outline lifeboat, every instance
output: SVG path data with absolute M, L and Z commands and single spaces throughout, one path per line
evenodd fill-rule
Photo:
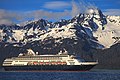
M 33 62 L 33 65 L 39 65 L 39 63 L 37 62 Z
M 58 65 L 61 65 L 61 62 L 57 62 Z
M 46 65 L 49 65 L 49 62 L 45 62 Z
M 42 65 L 45 63 L 41 62 L 38 64 Z
M 51 62 L 52 66 L 53 65 L 57 64 L 55 62 Z

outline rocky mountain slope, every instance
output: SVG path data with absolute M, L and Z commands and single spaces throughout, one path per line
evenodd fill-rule
M 120 31 L 120 16 L 107 16 L 103 15 L 101 11 L 98 9 L 89 9 L 87 13 L 82 14 L 79 14 L 71 19 L 67 20 L 64 20 L 64 19 L 57 22 L 50 22 L 46 20 L 42 19 L 34 21 L 29 21 L 25 24 L 21 26 L 21 25 L 14 24 L 12 25 L 4 25 L 6 24 L 0 25 L 0 47 L 1 63 L 4 59 L 4 58 L 12 56 L 17 56 L 20 52 L 24 52 L 27 48 L 31 48 L 35 51 L 38 51 L 40 55 L 41 54 L 55 54 L 59 52 L 61 49 L 62 51 L 66 50 L 71 54 L 79 55 L 80 56 L 86 60 L 90 60 L 97 59 L 101 62 L 100 63 L 97 67 L 98 68 L 119 68 L 120 66 L 118 63 L 117 65 L 118 60 L 120 60 L 119 52 L 120 52 L 118 48 L 119 48 Z M 115 50 L 118 49 L 117 51 Z M 109 56 L 112 55 L 114 56 Z

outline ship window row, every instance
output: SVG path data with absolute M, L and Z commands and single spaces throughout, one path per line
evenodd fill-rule
M 49 62 L 57 62 L 55 61 L 59 62 L 57 61 L 61 62 L 61 60 L 49 60 Z M 32 62 L 28 60 L 29 61 L 25 60 L 21 60 L 23 61 L 14 61 L 17 62 Z M 41 61 L 32 61 L 35 62 L 41 62 Z M 42 61 L 42 63 L 43 62 L 45 61 Z
M 13 62 L 11 61 L 4 61 L 7 62 Z
M 42 57 L 40 58 L 16 58 L 16 60 L 30 60 L 34 59 L 37 60 L 35 59 L 39 60 L 37 59 L 43 60 L 47 60 L 58 59 L 62 59 L 58 57 L 43 57 L 45 58 Z
M 13 63 L 11 62 L 3 62 L 7 64 L 8 63 Z
M 6 64 L 12 64 L 10 63 L 3 63 Z
M 56 61 L 46 62 L 39 62 L 35 61 L 37 62 L 33 61 L 35 62 L 29 62 L 28 65 L 66 65 L 68 63 L 65 62 L 58 61 L 60 62 L 57 61 L 56 63 Z
M 17 60 L 19 61 L 14 61 L 17 62 L 31 62 L 33 60 Z M 51 62 L 52 61 L 62 61 L 60 60 L 46 60 Z M 38 60 L 41 62 L 42 61 L 46 61 L 44 60 Z M 36 62 L 38 62 L 37 60 Z
M 16 65 L 25 65 L 23 64 L 13 64 Z
M 58 58 L 63 57 L 69 57 L 67 56 L 62 55 L 58 56 L 21 56 L 18 58 L 29 58 L 27 57 L 31 58 L 34 57 L 34 58 L 47 57 L 51 58 L 52 57 L 60 57 Z M 13 56 L 13 58 L 14 58 L 14 57 Z

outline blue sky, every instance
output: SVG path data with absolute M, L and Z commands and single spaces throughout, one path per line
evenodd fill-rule
M 19 23 L 23 22 L 27 20 L 31 20 L 43 18 L 53 21 L 61 19 L 68 19 L 74 16 L 79 13 L 84 12 L 86 9 L 86 7 L 96 7 L 102 10 L 104 14 L 109 15 L 120 15 L 120 0 L 0 0 L 0 24 L 5 24 L 3 23 L 9 24 L 14 22 Z

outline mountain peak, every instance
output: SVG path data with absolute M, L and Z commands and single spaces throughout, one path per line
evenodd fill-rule
M 103 49 L 104 48 L 108 48 L 113 45 L 119 42 L 120 40 L 119 41 L 120 31 L 119 33 L 120 27 L 119 29 L 120 21 L 120 17 L 112 16 L 107 16 L 103 15 L 102 11 L 100 9 L 96 8 L 89 8 L 85 14 L 81 13 L 74 17 L 74 18 L 67 20 L 63 19 L 57 22 L 55 22 L 53 23 L 46 20 L 42 19 L 31 21 L 26 22 L 23 26 L 15 25 L 9 25 L 11 26 L 5 25 L 1 25 L 0 28 L 0 38 L 1 42 L 18 43 L 24 43 L 36 41 L 43 41 L 47 39 L 52 38 L 56 40 L 55 43 L 57 43 L 61 44 L 63 42 L 61 42 L 62 40 L 67 38 L 76 40 L 80 41 L 82 40 L 88 43 L 87 45 L 90 45 L 91 47 Z M 7 29 L 8 27 L 9 29 L 9 30 Z

